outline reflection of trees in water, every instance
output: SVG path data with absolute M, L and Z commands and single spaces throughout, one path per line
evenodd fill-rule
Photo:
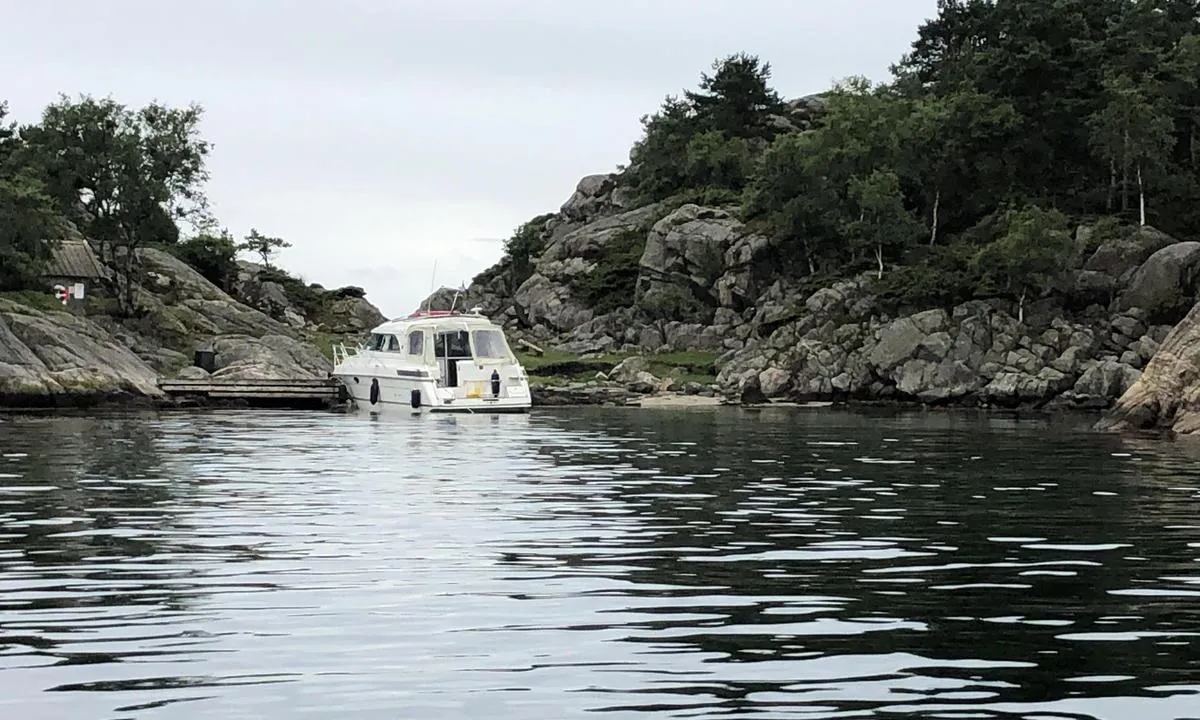
M 0 446 L 10 455 L 24 453 L 25 457 L 9 457 L 0 471 L 21 476 L 0 481 L 0 569 L 9 590 L 0 596 L 0 645 L 8 644 L 59 657 L 61 664 L 111 662 L 117 657 L 105 652 L 73 651 L 72 637 L 88 643 L 146 633 L 145 641 L 158 636 L 150 626 L 170 623 L 172 615 L 193 612 L 196 598 L 212 594 L 218 588 L 206 581 L 205 563 L 252 559 L 258 555 L 248 548 L 206 546 L 187 526 L 189 499 L 196 493 L 195 480 L 170 461 L 174 450 L 164 436 L 162 421 L 154 415 L 126 414 L 89 417 L 55 415 L 14 418 L 0 426 Z M 152 650 L 142 652 L 122 651 L 119 657 L 160 652 Z
M 170 529 L 169 504 L 179 489 L 176 483 L 161 476 L 162 456 L 157 446 L 158 432 L 149 417 L 134 415 L 91 417 L 62 416 L 40 417 L 7 424 L 7 446 L 29 455 L 19 463 L 22 485 L 50 488 L 20 492 L 7 512 L 22 516 L 21 538 L 7 541 L 21 546 L 27 561 L 40 565 L 73 565 L 95 556 L 127 558 L 152 555 L 159 551 L 153 540 L 155 530 Z M 112 531 L 84 534 L 89 530 Z M 117 532 L 124 526 L 132 532 Z
M 1126 450 L 1121 439 L 1082 434 L 1069 424 L 934 413 L 883 423 L 869 416 L 773 410 L 761 411 L 602 413 L 588 418 L 587 428 L 602 427 L 596 442 L 544 443 L 541 456 L 563 471 L 535 493 L 537 501 L 555 506 L 554 519 L 598 530 L 560 547 L 532 542 L 509 556 L 510 563 L 570 566 L 564 574 L 607 568 L 634 586 L 608 595 L 639 598 L 630 603 L 640 615 L 662 616 L 628 625 L 627 641 L 723 655 L 734 661 L 901 652 L 929 658 L 1035 663 L 1036 667 L 925 670 L 922 674 L 970 683 L 973 676 L 1014 683 L 1002 691 L 1009 702 L 1035 702 L 1074 694 L 1135 692 L 1117 683 L 1082 685 L 1063 682 L 1077 676 L 1180 672 L 1192 668 L 1186 647 L 1162 645 L 1172 637 L 1116 643 L 1059 638 L 1066 633 L 1194 628 L 1196 610 L 1181 602 L 1109 594 L 1138 584 L 1167 585 L 1159 579 L 1194 565 L 1195 554 L 1162 530 L 1163 506 L 1178 520 L 1182 495 L 1140 481 L 1145 475 L 1112 455 Z M 1133 544 L 1133 548 L 1083 551 L 1060 546 Z M 866 626 L 835 628 L 837 622 L 878 622 L 876 633 Z M 774 688 L 739 686 L 735 695 Z M 862 459 L 913 461 L 907 464 L 869 463 Z M 889 558 L 896 549 L 921 555 Z M 1046 539 L 1001 542 L 1000 537 Z M 627 531 L 605 536 L 607 526 Z

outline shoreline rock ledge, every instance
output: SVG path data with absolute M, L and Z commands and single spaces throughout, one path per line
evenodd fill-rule
M 1191 435 L 1200 433 L 1200 304 L 1196 304 L 1167 336 L 1140 376 L 1117 401 L 1108 413 L 1094 425 L 1097 430 L 1109 432 L 1168 431 L 1177 435 Z
M 0 407 L 16 408 L 85 406 L 107 403 L 163 402 L 166 398 L 157 385 L 158 373 L 132 350 L 95 322 L 63 312 L 46 312 L 0 298 Z
M 932 301 L 899 301 L 873 270 L 832 280 L 824 287 L 780 268 L 778 241 L 745 224 L 731 209 L 685 203 L 674 209 L 661 203 L 631 209 L 613 179 L 588 176 L 557 213 L 539 219 L 523 231 L 538 238 L 520 259 L 509 254 L 472 280 L 465 303 L 480 306 L 514 336 L 546 348 L 583 357 L 611 354 L 644 355 L 697 352 L 715 355 L 717 392 L 734 402 L 831 402 L 1009 409 L 1077 410 L 1096 414 L 1110 408 L 1134 383 L 1196 298 L 1200 285 L 1200 242 L 1181 242 L 1150 226 L 1102 229 L 1084 223 L 1074 229 L 1075 251 L 1049 290 L 1019 309 L 1011 299 L 985 296 L 934 307 Z M 609 282 L 614 275 L 634 278 L 625 284 L 632 302 L 596 304 L 593 277 Z M 671 298 L 687 300 L 679 312 Z
M 333 366 L 316 343 L 320 338 L 353 337 L 385 318 L 359 294 L 308 286 L 308 291 L 319 305 L 306 316 L 278 286 L 265 281 L 250 289 L 251 274 L 262 269 L 244 263 L 240 292 L 233 296 L 175 257 L 154 247 L 138 250 L 146 271 L 137 288 L 140 311 L 135 317 L 121 318 L 108 314 L 92 295 L 89 307 L 76 310 L 61 309 L 25 296 L 0 296 L 0 409 L 172 406 L 176 403 L 158 388 L 159 378 L 247 380 L 325 378 Z M 193 365 L 192 352 L 198 348 L 213 349 L 216 361 L 213 374 Z

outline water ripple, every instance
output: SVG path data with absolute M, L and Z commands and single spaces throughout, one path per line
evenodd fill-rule
M 0 717 L 174 718 L 415 717 L 561 718 L 591 715 L 708 718 L 1014 717 L 1166 720 L 1196 715 L 1200 525 L 1194 521 L 1200 474 L 1192 448 L 1094 436 L 1069 425 L 949 414 L 890 417 L 784 410 L 623 411 L 594 409 L 505 417 L 432 418 L 244 412 L 84 417 L 14 416 L 0 426 Z

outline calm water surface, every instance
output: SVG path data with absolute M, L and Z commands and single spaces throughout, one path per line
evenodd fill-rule
M 802 410 L 594 410 L 501 417 L 393 417 L 259 412 L 71 417 L 0 417 L 0 718 L 477 718 L 521 720 L 581 717 L 778 718 L 1200 718 L 1200 453 L 1187 445 L 1100 437 L 1068 424 L 931 414 L 891 418 Z

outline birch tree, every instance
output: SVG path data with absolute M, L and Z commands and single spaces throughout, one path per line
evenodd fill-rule
M 856 251 L 868 253 L 874 259 L 877 279 L 882 278 L 885 268 L 885 258 L 894 256 L 922 232 L 921 226 L 911 214 L 905 209 L 898 176 L 890 168 L 873 171 L 868 177 L 852 179 L 849 186 L 849 195 L 857 210 L 857 218 L 848 223 L 844 229 Z
M 1139 84 L 1126 74 L 1115 74 L 1105 80 L 1106 105 L 1090 121 L 1093 141 L 1099 155 L 1110 167 L 1110 198 L 1119 187 L 1122 213 L 1128 211 L 1131 183 L 1136 184 L 1139 224 L 1146 225 L 1146 184 L 1150 178 L 1157 177 L 1166 166 L 1168 153 L 1173 141 L 1172 134 L 1174 127 L 1169 110 L 1154 87 L 1147 81 Z
M 836 257 L 839 243 L 836 234 L 840 209 L 840 200 L 833 183 L 823 167 L 819 133 L 785 135 L 774 142 L 763 155 L 754 183 L 748 190 L 747 210 L 750 215 L 763 218 L 774 233 L 783 240 L 784 256 L 780 258 L 780 265 L 814 275 L 827 259 Z
M 919 191 L 930 229 L 928 245 L 936 244 L 944 216 L 954 217 L 975 210 L 973 198 L 992 192 L 1000 194 L 1000 188 L 993 189 L 996 179 L 1005 177 L 992 171 L 992 164 L 978 160 L 997 147 L 1004 147 L 1019 126 L 1020 116 L 1011 104 L 965 85 L 945 95 L 920 97 L 911 103 L 907 121 L 901 129 L 902 169 Z
M 1067 216 L 1056 210 L 1049 210 L 1034 206 L 1028 206 L 1020 209 L 1010 209 L 1000 213 L 999 224 L 1004 229 L 1000 237 L 980 250 L 974 259 L 975 270 L 983 280 L 985 289 L 1015 300 L 1019 322 L 1024 322 L 1026 305 L 1031 296 L 1040 294 L 1051 287 L 1055 278 L 1062 272 L 1073 249 L 1073 243 Z

